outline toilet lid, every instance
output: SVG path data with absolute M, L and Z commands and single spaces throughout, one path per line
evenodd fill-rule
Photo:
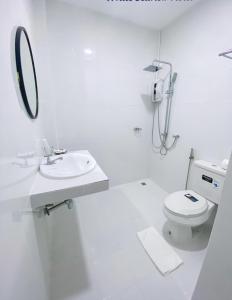
M 206 212 L 208 208 L 208 201 L 203 197 L 193 191 L 189 190 L 185 191 L 180 191 L 173 193 L 166 197 L 164 204 L 165 208 L 169 210 L 171 213 L 187 217 L 197 216 L 202 214 Z

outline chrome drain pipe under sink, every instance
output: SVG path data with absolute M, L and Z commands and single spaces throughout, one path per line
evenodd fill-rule
M 73 201 L 72 199 L 68 199 L 66 200 L 56 204 L 46 204 L 44 207 L 44 211 L 45 215 L 48 215 L 49 216 L 51 211 L 52 211 L 64 205 L 67 205 L 68 209 L 72 209 L 73 205 Z

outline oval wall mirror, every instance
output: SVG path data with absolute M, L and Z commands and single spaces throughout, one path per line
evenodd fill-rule
M 17 74 L 17 78 L 19 85 L 19 87 L 24 105 L 26 110 L 28 114 L 31 119 L 36 119 L 38 115 L 39 106 L 38 99 L 38 92 L 36 75 L 33 57 L 32 51 L 28 35 L 24 27 L 18 27 L 16 32 L 15 43 L 15 53 Z

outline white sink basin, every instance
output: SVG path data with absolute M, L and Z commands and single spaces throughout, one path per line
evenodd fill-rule
M 93 158 L 93 157 L 87 154 L 75 152 L 76 153 L 69 153 L 59 156 L 55 156 L 51 157 L 51 161 L 58 158 L 62 158 L 62 161 L 61 159 L 57 160 L 52 164 L 46 164 L 46 158 L 40 166 L 40 171 L 42 175 L 49 178 L 58 179 L 63 179 L 77 177 L 85 174 L 90 172 L 94 169 L 96 165 L 96 161 Z

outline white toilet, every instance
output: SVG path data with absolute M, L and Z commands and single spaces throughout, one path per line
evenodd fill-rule
M 184 242 L 192 238 L 192 229 L 206 222 L 219 203 L 226 173 L 226 170 L 223 169 L 210 162 L 199 160 L 194 162 L 192 167 L 189 185 L 191 189 L 175 192 L 167 196 L 164 201 L 164 213 L 168 220 L 166 228 L 171 238 L 177 242 Z

